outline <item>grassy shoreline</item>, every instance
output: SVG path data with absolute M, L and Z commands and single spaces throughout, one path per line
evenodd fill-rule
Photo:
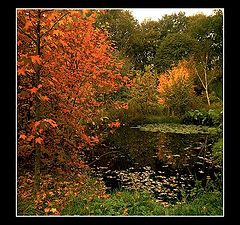
M 18 200 L 17 209 L 18 215 L 25 216 L 33 216 L 37 215 L 46 216 L 50 215 L 61 216 L 84 216 L 88 215 L 95 216 L 179 216 L 177 215 L 186 216 L 190 215 L 201 216 L 223 216 L 223 204 L 222 191 L 219 190 L 212 184 L 211 188 L 198 188 L 194 190 L 195 195 L 188 201 L 184 200 L 174 205 L 157 201 L 150 193 L 139 191 L 121 190 L 117 190 L 107 194 L 103 183 L 95 178 L 86 175 L 78 176 L 80 180 L 77 181 L 72 178 L 68 180 L 47 175 L 42 180 L 42 188 L 35 199 L 31 194 L 32 182 L 29 173 L 27 177 L 28 183 L 18 190 L 25 194 L 25 198 L 19 196 Z M 21 177 L 22 181 L 19 183 L 23 183 L 23 177 Z M 57 186 L 53 189 L 52 185 Z
M 96 199 L 88 203 L 88 206 L 84 208 L 84 200 L 81 196 L 72 198 L 69 202 L 65 209 L 62 211 L 63 215 L 90 215 L 121 216 L 180 216 L 189 215 L 202 216 L 200 215 L 209 216 L 223 216 L 222 197 L 221 192 L 217 191 L 202 193 L 197 197 L 193 200 L 189 202 L 180 203 L 175 205 L 169 205 L 157 202 L 152 196 L 147 193 L 135 191 L 134 192 L 126 191 L 112 193 L 110 198 L 102 200 Z

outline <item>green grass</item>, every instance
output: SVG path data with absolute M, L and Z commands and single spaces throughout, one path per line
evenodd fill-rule
M 155 215 L 164 214 L 164 207 L 155 207 L 159 205 L 151 197 L 149 194 L 145 193 L 129 191 L 123 191 L 121 192 L 116 192 L 111 194 L 110 198 L 102 200 L 98 198 L 90 202 L 86 206 L 86 199 L 82 198 L 82 196 L 78 196 L 77 198 L 72 198 L 69 203 L 62 212 L 63 215 L 106 215 L 110 216 L 129 215 Z
M 99 199 L 97 198 L 89 202 L 83 196 L 73 197 L 71 199 L 65 208 L 62 212 L 62 215 L 94 215 L 117 216 L 129 216 L 133 215 L 138 216 L 152 216 L 156 215 L 160 216 L 191 215 L 223 215 L 223 210 L 222 197 L 221 193 L 217 191 L 209 192 L 200 195 L 190 202 L 172 205 L 165 207 L 160 203 L 155 200 L 150 194 L 142 192 L 134 191 L 124 191 L 120 192 L 115 192 L 111 194 L 109 198 L 105 199 Z
M 222 167 L 223 165 L 223 139 L 224 138 L 220 137 L 217 142 L 214 143 L 213 148 L 213 156 L 216 163 Z
M 213 191 L 213 192 L 204 193 L 203 195 L 197 197 L 197 198 L 190 202 L 175 206 L 170 210 L 170 214 L 173 215 L 219 215 L 223 215 L 223 207 L 222 196 L 221 192 L 217 191 Z
M 29 200 L 26 200 L 18 199 L 17 210 L 17 214 L 20 215 L 26 215 L 30 216 L 39 215 L 43 215 L 42 211 L 41 210 L 37 210 L 37 209 L 34 205 L 33 201 Z

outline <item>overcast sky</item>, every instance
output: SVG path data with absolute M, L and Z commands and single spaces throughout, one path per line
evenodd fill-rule
M 161 19 L 161 17 L 167 14 L 170 15 L 174 13 L 178 13 L 181 11 L 185 12 L 186 17 L 187 16 L 190 16 L 202 12 L 200 13 L 204 13 L 206 15 L 210 15 L 212 14 L 214 9 L 219 9 L 217 8 L 130 8 L 126 10 L 132 11 L 133 16 L 140 22 L 141 22 L 146 18 L 153 19 L 151 20 L 156 20 Z

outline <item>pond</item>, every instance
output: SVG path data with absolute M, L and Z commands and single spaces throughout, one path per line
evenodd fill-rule
M 143 131 L 137 128 L 125 127 L 121 127 L 98 147 L 88 155 L 88 162 L 91 166 L 93 175 L 98 177 L 104 181 L 109 190 L 119 189 L 142 190 L 153 193 L 158 201 L 173 203 L 180 201 L 183 196 L 183 192 L 186 194 L 193 188 L 196 180 L 201 181 L 204 187 L 207 181 L 215 179 L 215 172 L 219 169 L 214 166 L 212 159 L 212 146 L 214 139 L 213 135 L 205 134 L 192 134 L 170 133 Z

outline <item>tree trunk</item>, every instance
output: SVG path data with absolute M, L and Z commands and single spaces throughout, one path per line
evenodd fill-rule
M 40 165 L 41 160 L 40 162 L 41 157 L 40 146 L 39 144 L 35 144 L 35 157 L 34 174 L 34 187 L 33 192 L 34 196 L 38 191 L 40 186 L 40 166 L 41 164 Z
M 198 72 L 196 66 L 195 69 L 196 73 L 199 79 L 200 80 L 203 87 L 204 88 L 207 100 L 208 106 L 210 106 L 210 100 L 208 91 L 208 87 L 210 82 L 208 81 L 207 70 L 208 55 L 207 54 L 205 58 L 205 62 L 203 62 L 204 78 L 204 81 L 201 77 Z
M 39 190 L 40 182 L 40 178 L 41 154 L 41 147 L 39 143 L 35 143 L 35 156 L 34 175 L 34 195 Z M 40 24 L 41 10 L 38 10 L 38 17 L 36 31 L 37 36 L 36 49 L 36 54 L 40 56 L 41 52 L 40 33 Z M 38 121 L 41 119 L 41 115 L 40 108 L 41 104 L 40 100 L 36 95 L 35 99 L 36 103 L 35 114 L 35 120 Z M 36 73 L 34 77 L 34 86 L 37 87 L 40 83 L 40 66 L 38 65 L 37 64 Z
M 210 100 L 208 90 L 208 88 L 206 86 L 205 90 L 207 101 L 209 107 L 210 105 Z
M 207 70 L 207 66 L 208 54 L 206 57 L 205 67 L 204 65 L 204 70 L 205 84 L 205 91 L 208 104 L 208 106 L 210 106 L 210 102 L 208 90 L 209 82 L 208 81 Z

